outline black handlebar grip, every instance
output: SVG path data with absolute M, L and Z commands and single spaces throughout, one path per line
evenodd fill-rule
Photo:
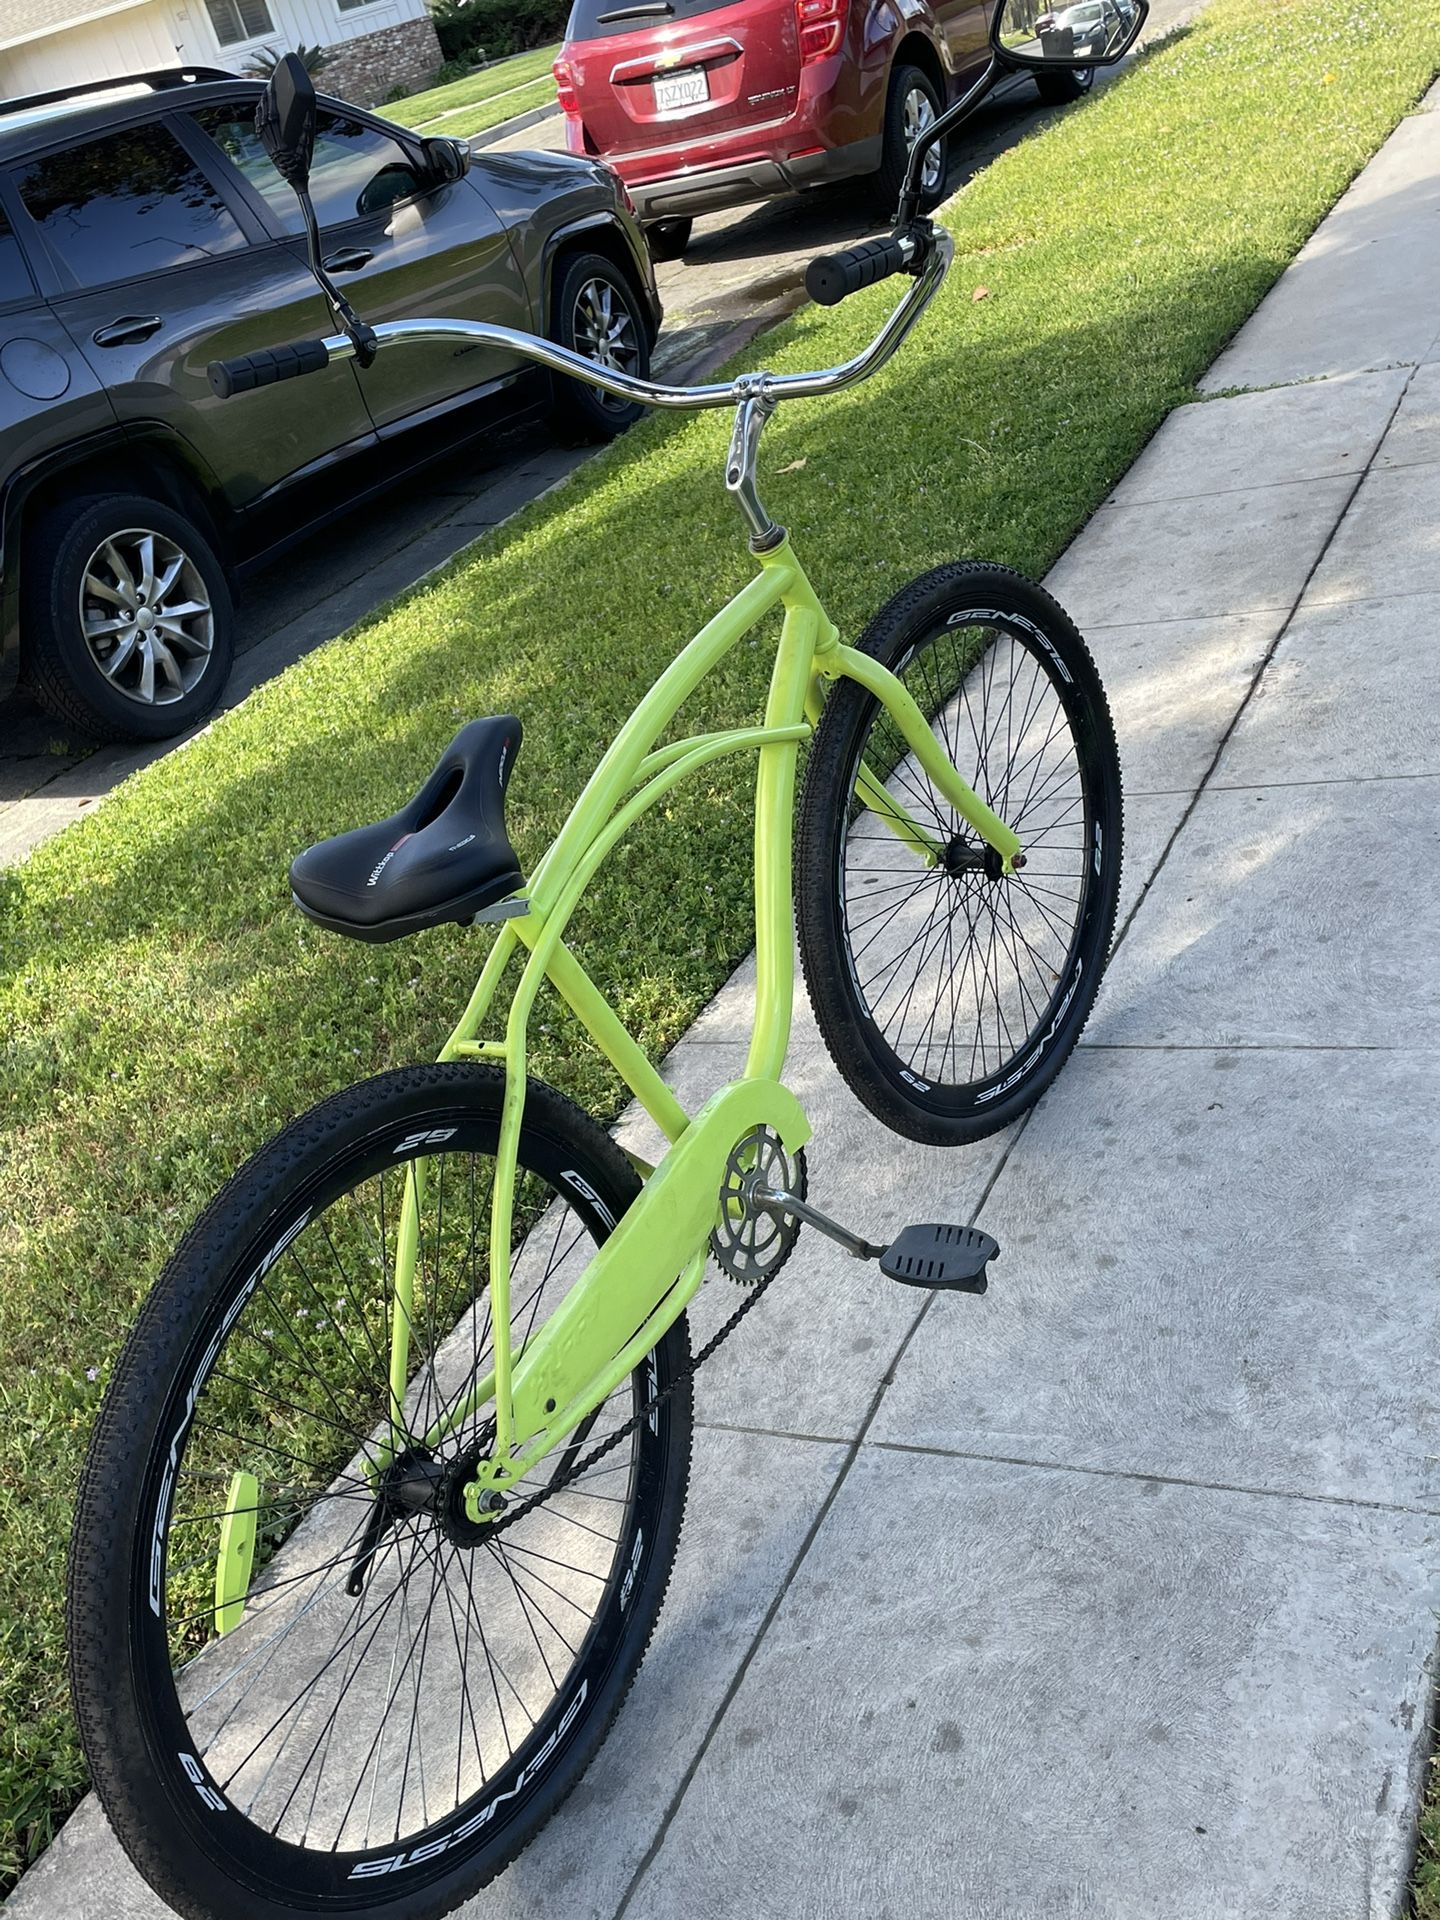
M 218 398 L 228 398 L 266 386 L 319 371 L 328 364 L 329 354 L 323 339 L 315 339 L 287 345 L 231 360 L 210 362 L 207 370 L 211 386 Z
M 907 257 L 897 236 L 891 235 L 866 242 L 839 253 L 817 257 L 808 266 L 805 277 L 806 290 L 812 300 L 819 304 L 833 306 L 855 292 L 906 269 Z

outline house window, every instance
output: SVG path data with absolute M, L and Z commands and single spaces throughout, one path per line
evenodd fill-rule
M 337 4 L 340 11 L 351 11 L 372 4 L 374 0 L 337 0 Z
M 275 30 L 266 0 L 205 0 L 210 19 L 220 46 L 226 47 L 272 34 Z

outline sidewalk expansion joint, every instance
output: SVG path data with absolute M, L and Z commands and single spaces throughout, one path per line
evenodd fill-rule
M 1206 404 L 1215 401 L 1288 390 L 1309 385 L 1317 385 L 1378 373 L 1406 370 L 1413 372 L 1422 362 L 1418 360 L 1402 359 L 1318 373 L 1253 385 L 1237 385 L 1212 391 L 1198 390 L 1191 399 L 1177 404 Z
M 1385 774 L 1337 776 L 1318 776 L 1306 779 L 1272 780 L 1261 782 L 1213 782 L 1210 791 L 1233 793 L 1256 792 L 1327 785 L 1356 786 L 1360 785 L 1425 781 L 1440 778 L 1440 768 L 1432 770 Z
M 773 1438 L 803 1443 L 831 1446 L 848 1446 L 854 1443 L 856 1436 L 799 1432 L 785 1429 L 774 1429 L 759 1425 L 719 1421 L 708 1421 L 697 1418 L 693 1421 L 694 1429 L 747 1436 Z
M 1358 1496 L 1316 1493 L 1292 1488 L 1271 1488 L 1195 1478 L 1138 1469 L 1096 1467 L 1061 1461 L 954 1448 L 947 1448 L 892 1441 L 865 1442 L 873 1450 L 1020 1467 L 1037 1471 L 1062 1473 L 1266 1499 L 1294 1501 L 1334 1508 L 1349 1508 L 1424 1517 L 1440 1517 L 1440 1504 L 1426 1505 L 1371 1499 Z
M 1156 1053 L 1203 1053 L 1228 1054 L 1242 1052 L 1267 1053 L 1311 1052 L 1324 1053 L 1368 1053 L 1404 1055 L 1426 1054 L 1440 1051 L 1440 1045 L 1408 1044 L 1291 1042 L 1277 1041 L 1213 1041 L 1182 1043 L 1168 1042 L 1117 1042 L 1089 1041 L 1082 1038 L 1076 1045 L 1087 1051 L 1102 1051 Z

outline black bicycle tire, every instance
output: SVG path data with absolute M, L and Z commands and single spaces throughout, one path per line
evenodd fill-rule
M 853 781 L 864 732 L 878 710 L 875 699 L 855 682 L 843 678 L 832 688 L 812 742 L 799 809 L 795 871 L 797 934 L 804 976 L 819 1029 L 838 1070 L 856 1096 L 879 1119 L 902 1136 L 929 1144 L 966 1144 L 1000 1131 L 1033 1105 L 1064 1065 L 1088 1018 L 1110 946 L 1118 902 L 1123 839 L 1123 797 L 1118 751 L 1104 689 L 1085 642 L 1061 607 L 1046 591 L 1012 569 L 959 561 L 934 570 L 909 583 L 875 616 L 857 646 L 891 667 L 939 623 L 973 610 L 1009 616 L 1040 636 L 1068 679 L 1074 704 L 1069 713 L 1096 781 L 1096 883 L 1090 890 L 1073 988 L 1039 1055 L 1006 1090 L 978 1081 L 968 1097 L 925 1092 L 883 1041 L 861 1001 L 850 960 L 839 876 Z
M 143 1631 L 137 1624 L 138 1584 L 154 1501 L 148 1492 L 187 1364 L 225 1307 L 254 1250 L 308 1191 L 320 1191 L 324 1168 L 354 1154 L 357 1127 L 382 1141 L 396 1130 L 448 1124 L 459 1113 L 497 1126 L 505 1076 L 484 1064 L 401 1068 L 337 1094 L 292 1123 L 236 1175 L 190 1230 L 145 1303 L 112 1378 L 82 1474 L 67 1578 L 71 1688 L 92 1777 L 112 1826 L 134 1865 L 160 1896 L 193 1920 L 285 1920 L 326 1912 L 400 1920 L 435 1920 L 492 1880 L 541 1830 L 594 1759 L 640 1668 L 669 1582 L 683 1517 L 691 1445 L 692 1397 L 688 1378 L 670 1393 L 652 1427 L 659 1447 L 653 1532 L 643 1530 L 615 1644 L 552 1758 L 525 1780 L 529 1740 L 514 1753 L 515 1809 L 482 1822 L 476 1845 L 456 1843 L 409 1867 L 380 1873 L 325 1897 L 285 1890 L 214 1843 L 217 1818 L 202 1819 L 203 1794 L 194 1775 L 157 1760 Z M 555 1090 L 533 1079 L 528 1086 L 520 1165 L 538 1157 L 537 1143 L 559 1149 L 551 1163 L 574 1172 L 567 1196 L 601 1238 L 640 1190 L 634 1168 L 604 1131 Z M 686 1368 L 689 1341 L 682 1315 L 645 1363 L 648 1389 L 665 1391 Z M 481 1790 L 504 1802 L 511 1768 Z M 473 1803 L 444 1817 L 454 1826 L 474 1825 Z M 219 1258 L 229 1285 L 216 1285 L 210 1270 Z M 407 1835 L 407 1853 L 423 1843 Z

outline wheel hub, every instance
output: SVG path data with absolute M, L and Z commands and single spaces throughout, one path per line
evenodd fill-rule
M 941 861 L 944 870 L 954 879 L 971 872 L 982 874 L 992 881 L 1000 879 L 1003 873 L 1003 861 L 998 852 L 984 843 L 968 839 L 963 833 L 956 833 L 943 850 Z

